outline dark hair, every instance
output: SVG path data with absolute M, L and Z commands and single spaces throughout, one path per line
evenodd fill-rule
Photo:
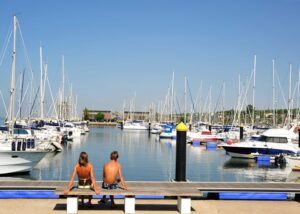
M 117 151 L 113 151 L 112 153 L 111 151 L 110 159 L 113 160 L 117 160 L 119 156 Z
M 81 152 L 79 158 L 78 162 L 80 166 L 86 166 L 87 164 L 88 162 L 89 164 L 88 155 L 86 152 Z

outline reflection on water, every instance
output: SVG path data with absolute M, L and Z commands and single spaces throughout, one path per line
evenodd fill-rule
M 268 163 L 258 164 L 252 159 L 244 159 L 232 158 L 230 159 L 224 163 L 223 168 L 224 171 L 229 171 L 235 174 L 237 180 L 241 179 L 241 182 L 244 177 L 245 177 L 254 182 L 261 181 L 273 181 L 282 182 L 287 181 L 288 176 L 291 172 L 291 168 L 287 167 L 282 167 L 280 168 L 276 166 L 272 163 Z
M 81 138 L 65 144 L 63 152 L 47 154 L 43 160 L 32 170 L 30 174 L 24 175 L 14 176 L 15 179 L 54 180 L 68 180 L 70 177 L 80 152 L 85 150 L 89 155 L 89 159 L 94 166 L 95 174 L 97 181 L 101 179 L 103 164 L 109 160 L 110 151 L 117 150 L 120 155 L 119 161 L 122 165 L 124 175 L 126 180 L 142 180 L 165 181 L 172 180 L 175 176 L 175 159 L 176 141 L 167 139 L 158 140 L 157 135 L 152 135 L 145 131 L 125 131 L 115 128 L 93 128 L 88 135 L 81 136 Z M 300 173 L 290 176 L 291 169 L 288 167 L 280 169 L 271 165 L 257 165 L 254 160 L 232 159 L 221 149 L 214 151 L 206 151 L 204 147 L 194 147 L 188 144 L 187 149 L 187 179 L 193 181 L 250 181 L 254 182 L 265 181 L 293 181 L 300 178 Z M 13 179 L 10 177 L 1 177 L 0 180 L 9 179 Z

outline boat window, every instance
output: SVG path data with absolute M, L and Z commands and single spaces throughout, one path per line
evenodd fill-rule
M 266 142 L 281 143 L 287 143 L 287 141 L 288 143 L 287 138 L 283 137 L 267 137 Z
M 251 139 L 252 140 L 265 142 L 267 137 L 262 135 L 260 136 L 252 136 Z
M 28 134 L 27 130 L 21 129 L 14 129 L 14 134 Z

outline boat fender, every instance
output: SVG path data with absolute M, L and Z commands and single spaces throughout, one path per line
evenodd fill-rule
M 231 145 L 232 144 L 232 140 L 230 138 L 227 142 L 228 145 Z
M 20 141 L 18 141 L 17 144 L 17 151 L 21 151 L 22 142 Z
M 30 149 L 31 145 L 31 140 L 30 139 L 26 139 L 27 144 L 27 148 Z
M 35 147 L 35 139 L 31 139 L 31 148 L 34 149 Z
M 26 141 L 23 141 L 22 146 L 22 151 L 25 151 L 26 149 Z
M 16 145 L 15 141 L 12 141 L 12 151 L 16 151 Z

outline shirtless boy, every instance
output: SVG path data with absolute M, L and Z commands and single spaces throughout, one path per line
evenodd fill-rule
M 121 182 L 123 189 L 127 190 L 127 187 L 123 177 L 121 168 L 121 164 L 117 162 L 118 156 L 119 156 L 117 151 L 113 151 L 110 156 L 110 159 L 111 161 L 104 164 L 103 169 L 103 179 L 102 188 L 105 189 L 116 189 L 119 187 L 117 183 Z M 114 199 L 112 195 L 110 196 L 111 202 L 111 207 L 115 207 Z M 105 199 L 105 195 L 101 201 L 103 203 L 105 203 L 106 197 Z

